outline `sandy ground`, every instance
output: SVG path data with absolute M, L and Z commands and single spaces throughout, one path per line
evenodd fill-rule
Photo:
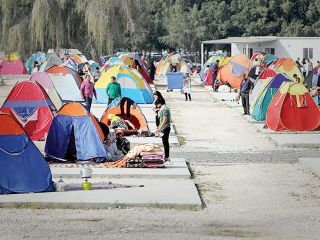
M 299 156 L 319 156 L 319 150 L 305 149 L 285 149 L 276 147 L 271 141 L 262 134 L 256 132 L 255 128 L 234 110 L 214 101 L 211 95 L 201 87 L 193 87 L 193 102 L 184 102 L 184 96 L 179 93 L 167 93 L 163 91 L 166 99 L 170 106 L 178 133 L 187 143 L 181 147 L 172 149 L 172 157 L 185 157 L 189 162 L 204 203 L 204 210 L 194 211 L 167 209 L 155 209 L 137 208 L 96 210 L 0 209 L 0 239 L 20 239 L 24 238 L 35 239 L 319 239 L 320 233 L 320 179 L 303 168 L 297 161 Z

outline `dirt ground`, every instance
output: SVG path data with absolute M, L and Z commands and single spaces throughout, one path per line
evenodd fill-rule
M 203 210 L 195 211 L 184 210 L 135 208 L 119 209 L 89 210 L 39 209 L 0 209 L 0 239 L 141 239 L 287 239 L 319 239 L 320 233 L 320 179 L 308 171 L 297 162 L 299 156 L 319 156 L 319 150 L 307 149 L 286 149 L 275 146 L 267 137 L 260 133 L 237 112 L 219 102 L 215 102 L 211 94 L 199 86 L 193 86 L 193 102 L 184 102 L 184 96 L 179 93 L 166 93 L 165 88 L 160 87 L 170 107 L 179 136 L 186 143 L 181 147 L 172 149 L 172 157 L 185 157 L 189 163 L 204 204 Z

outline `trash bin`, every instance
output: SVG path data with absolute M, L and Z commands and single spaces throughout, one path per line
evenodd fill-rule
M 183 80 L 184 76 L 182 72 L 170 72 L 166 74 L 167 78 L 167 91 L 173 91 L 173 89 L 182 89 L 183 87 Z

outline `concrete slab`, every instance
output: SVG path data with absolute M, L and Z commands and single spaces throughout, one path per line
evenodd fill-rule
M 194 184 L 191 180 L 171 180 L 157 179 L 153 180 L 149 179 L 107 179 L 113 183 L 138 186 L 143 184 L 144 187 L 121 188 L 102 190 L 80 191 L 41 193 L 20 194 L 4 195 L 0 195 L 0 207 L 16 207 L 49 208 L 72 208 L 76 209 L 81 208 L 97 208 L 120 207 L 145 207 L 168 208 L 195 209 L 199 209 L 203 206 L 197 190 Z M 78 179 L 63 179 L 67 183 L 80 183 L 84 180 Z M 94 178 L 89 182 L 103 182 L 103 179 L 98 179 Z
M 93 177 L 96 178 L 96 177 L 101 178 L 101 177 L 106 178 L 149 178 L 156 179 L 154 178 L 181 179 L 190 179 L 191 175 L 187 166 L 185 159 L 172 159 L 171 162 L 173 164 L 167 164 L 165 168 L 97 168 L 92 168 L 93 172 Z M 54 177 L 58 177 L 61 176 L 65 178 L 76 178 L 80 177 L 80 167 L 71 168 L 65 167 L 58 167 L 50 166 L 51 172 Z
M 308 169 L 315 174 L 319 176 L 320 176 L 320 158 L 299 158 L 299 162 Z
M 285 133 L 287 134 L 271 134 L 268 136 L 280 146 L 290 147 L 297 148 L 320 148 L 320 135 L 318 134 L 291 134 Z

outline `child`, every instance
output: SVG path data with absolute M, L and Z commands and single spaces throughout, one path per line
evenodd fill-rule
M 184 76 L 183 92 L 185 95 L 185 101 L 188 101 L 188 96 L 190 101 L 191 101 L 191 78 L 188 72 L 187 71 L 185 78 Z
M 124 130 L 122 129 L 117 129 L 116 132 L 116 144 L 118 149 L 125 155 L 127 155 L 127 154 L 130 150 L 130 142 L 125 138 L 124 137 Z

